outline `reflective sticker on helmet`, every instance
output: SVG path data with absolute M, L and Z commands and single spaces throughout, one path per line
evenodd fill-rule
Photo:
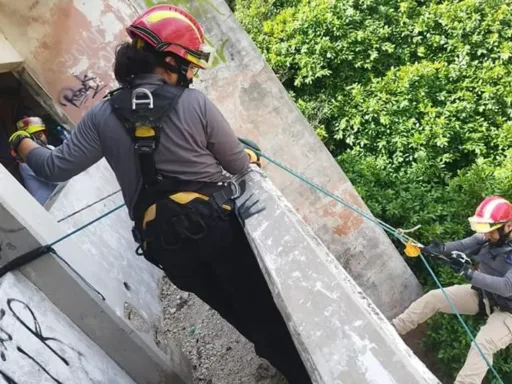
M 469 219 L 470 225 L 472 230 L 478 233 L 487 233 L 499 228 L 505 224 L 503 223 L 497 223 L 481 222 L 477 221 L 472 218 Z
M 191 26 L 194 30 L 199 40 L 203 41 L 202 35 L 193 23 L 185 16 L 177 12 L 169 10 L 160 10 L 162 11 L 157 11 L 150 14 L 146 16 L 145 20 L 150 23 L 154 23 L 168 18 L 175 18 L 184 21 Z
M 145 43 L 146 42 L 142 39 L 138 37 L 136 37 L 135 41 L 135 45 L 137 49 L 142 49 L 144 47 Z
M 46 130 L 45 126 L 37 125 L 32 125 L 24 129 L 27 133 L 32 134 L 42 131 L 44 131 Z
M 184 58 L 192 63 L 197 65 L 202 68 L 206 68 L 205 69 L 210 67 L 213 61 L 213 57 L 210 53 L 194 52 L 187 50 Z

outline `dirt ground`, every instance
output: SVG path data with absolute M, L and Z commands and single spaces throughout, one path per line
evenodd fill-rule
M 287 384 L 287 380 L 265 360 L 260 358 L 256 355 L 252 344 L 244 338 L 229 324 L 194 295 L 182 291 L 175 287 L 168 279 L 164 277 L 161 293 L 161 298 L 164 309 L 164 331 L 168 337 L 179 345 L 181 349 L 190 360 L 193 368 L 194 384 Z M 405 336 L 404 340 L 414 352 L 428 367 L 435 374 L 445 383 L 444 379 L 440 374 L 440 365 L 432 352 L 425 351 L 420 342 L 426 331 L 426 327 L 422 325 L 415 331 Z
M 286 380 L 265 360 L 261 359 L 255 354 L 253 345 L 244 338 L 229 324 L 194 295 L 180 291 L 168 279 L 164 279 L 161 296 L 164 308 L 164 329 L 167 336 L 179 345 L 192 363 L 194 376 L 194 384 L 287 384 Z

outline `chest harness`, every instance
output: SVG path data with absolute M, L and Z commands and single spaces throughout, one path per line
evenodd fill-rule
M 243 193 L 239 184 L 232 181 L 217 183 L 185 180 L 177 177 L 164 176 L 159 173 L 155 161 L 155 154 L 158 149 L 164 118 L 174 112 L 175 106 L 185 90 L 181 87 L 164 84 L 150 91 L 144 87 L 134 88 L 119 88 L 107 94 L 113 113 L 123 125 L 131 139 L 139 163 L 142 180 L 142 186 L 133 209 L 134 225 L 132 232 L 135 241 L 139 244 L 137 254 L 141 255 L 161 269 L 160 264 L 144 251 L 146 242 L 150 237 L 147 232 L 146 224 L 154 219 L 156 215 L 156 205 L 158 201 L 170 199 L 176 203 L 185 206 L 194 199 L 201 199 L 210 203 L 217 214 L 224 217 L 234 209 L 234 200 Z M 185 236 L 196 238 L 204 236 L 201 232 L 193 234 L 184 232 Z M 189 220 L 201 220 L 191 212 Z

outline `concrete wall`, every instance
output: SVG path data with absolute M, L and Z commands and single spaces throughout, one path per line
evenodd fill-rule
M 44 294 L 19 273 L 15 272 L 0 279 L 0 383 L 14 384 L 63 383 L 93 383 L 130 384 L 135 382 L 121 369 L 94 343 L 50 302 Z
M 212 42 L 218 49 L 217 66 L 214 70 L 205 72 L 197 86 L 206 92 L 220 108 L 239 134 L 255 139 L 268 154 L 293 167 L 319 184 L 340 195 L 361 208 L 366 208 L 348 180 L 297 109 L 295 105 L 222 0 L 207 0 L 193 1 L 177 0 L 178 5 L 186 7 L 202 22 Z M 75 123 L 107 90 L 115 85 L 111 69 L 115 45 L 127 37 L 123 28 L 147 2 L 140 0 L 49 0 L 45 1 L 19 0 L 0 0 L 0 30 L 25 60 L 26 68 L 53 99 L 57 110 L 62 110 Z M 389 318 L 395 315 L 421 294 L 421 288 L 409 269 L 383 231 L 271 166 L 265 168 L 276 185 L 291 202 L 299 213 L 368 295 Z M 86 183 L 90 195 L 99 196 L 104 190 L 91 180 Z M 62 200 L 61 204 L 71 204 L 70 200 Z
M 135 254 L 136 244 L 133 240 L 131 234 L 132 225 L 126 209 L 123 208 L 74 236 L 75 241 L 81 249 L 88 253 L 87 263 L 75 255 L 70 255 L 73 264 L 79 266 L 81 271 L 87 275 L 93 285 L 102 291 L 109 292 L 109 304 L 113 309 L 127 324 L 133 328 L 150 344 L 157 345 L 165 352 L 169 354 L 178 349 L 171 342 L 164 338 L 162 328 L 163 315 L 159 295 L 159 283 L 164 273 L 143 258 Z M 92 220 L 123 202 L 121 192 L 77 214 L 73 213 L 119 190 L 119 186 L 107 162 L 103 160 L 71 180 L 56 198 L 50 209 L 50 214 L 65 228 L 70 231 Z M 181 359 L 180 355 L 171 356 L 171 360 Z
M 276 301 L 312 378 L 318 384 L 360 384 L 364 383 L 381 384 L 440 383 L 407 347 L 387 320 L 355 282 L 339 264 L 334 257 L 301 219 L 291 205 L 271 182 L 261 172 L 251 172 L 245 178 L 248 187 L 244 195 L 239 199 L 239 204 L 247 200 L 249 204 L 256 201 L 254 195 L 260 200 L 254 208 L 267 207 L 264 211 L 246 221 L 245 230 Z
M 43 292 L 50 301 L 137 383 L 168 383 L 183 384 L 191 382 L 191 370 L 188 362 L 177 347 L 163 339 L 160 331 L 161 311 L 158 302 L 156 282 L 160 276 L 130 250 L 123 253 L 109 248 L 104 236 L 109 236 L 114 248 L 122 242 L 124 233 L 116 238 L 116 228 L 90 226 L 87 240 L 83 236 L 86 230 L 55 245 L 55 250 L 105 297 L 105 301 L 78 278 L 76 274 L 54 256 L 48 255 L 19 269 L 23 276 Z M 60 238 L 68 232 L 65 227 L 69 218 L 59 225 L 52 217 L 4 168 L 0 166 L 0 266 L 19 255 Z M 108 221 L 116 217 L 121 222 L 128 223 L 126 212 L 118 211 Z M 77 215 L 73 217 L 75 225 L 83 224 L 90 218 Z M 110 207 L 115 202 L 106 200 L 104 209 Z M 52 312 L 47 312 L 48 322 L 52 321 Z M 32 298 L 19 296 L 26 302 Z M 111 227 L 120 224 L 110 221 Z M 83 211 L 90 215 L 95 212 Z
M 195 86 L 204 91 L 219 107 L 238 134 L 254 139 L 266 154 L 284 163 L 330 191 L 339 195 L 349 202 L 368 212 L 367 208 L 347 178 L 298 109 L 223 0 L 172 0 L 168 2 L 187 8 L 205 28 L 207 35 L 218 51 L 215 70 L 201 72 L 200 80 Z M 383 231 L 337 203 L 315 191 L 270 164 L 264 168 L 270 178 L 341 264 L 371 298 L 385 315 L 390 318 L 404 310 L 411 302 L 423 293 L 417 280 Z M 150 4 L 152 0 L 130 0 L 141 9 Z
M 23 58 L 17 53 L 10 43 L 6 40 L 4 36 L 0 32 L 0 73 L 5 72 L 11 71 L 17 68 L 23 62 Z

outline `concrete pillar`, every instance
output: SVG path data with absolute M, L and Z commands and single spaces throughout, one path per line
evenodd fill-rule
M 266 207 L 264 211 L 248 219 L 245 224 L 245 231 L 280 310 L 285 318 L 296 345 L 315 383 L 320 384 L 361 384 L 365 383 L 382 384 L 430 384 L 440 382 L 408 348 L 382 313 L 341 266 L 334 257 L 298 215 L 292 206 L 264 174 L 254 171 L 246 175 L 247 190 L 238 202 L 255 202 L 257 196 L 259 203 L 253 208 Z
M 187 361 L 175 346 L 169 345 L 170 350 L 166 353 L 157 346 L 153 336 L 152 324 L 145 315 L 137 300 L 144 300 L 145 295 L 153 295 L 151 284 L 146 285 L 144 268 L 136 270 L 142 280 L 130 279 L 136 272 L 128 276 L 122 264 L 129 264 L 128 258 L 133 257 L 137 263 L 136 256 L 130 252 L 116 260 L 120 253 L 110 254 L 110 248 L 97 248 L 101 241 L 94 246 L 82 248 L 76 239 L 72 237 L 54 246 L 57 252 L 105 296 L 105 302 L 82 282 L 64 263 L 52 255 L 47 255 L 21 268 L 15 278 L 8 276 L 1 280 L 21 285 L 27 281 L 41 291 L 40 296 L 45 296 L 55 309 L 46 313 L 44 318 L 51 324 L 58 321 L 52 317 L 52 313 L 60 311 L 69 323 L 74 323 L 75 331 L 82 338 L 87 337 L 100 349 L 136 383 L 159 384 L 170 383 L 183 384 L 191 382 L 191 370 Z M 52 242 L 68 232 L 51 217 L 4 168 L 0 166 L 0 241 L 2 245 L 0 266 L 23 253 Z M 124 315 L 124 305 L 127 301 L 142 320 L 137 325 Z M 30 305 L 33 301 L 32 297 L 20 294 L 13 296 Z M 122 296 L 123 285 L 121 280 L 130 282 L 131 291 Z M 36 288 L 26 286 L 23 292 L 30 292 Z M 109 383 L 126 382 L 119 379 L 111 381 L 105 378 Z M 115 242 L 115 231 L 109 231 L 111 238 Z M 0 353 L 3 346 L 1 340 L 5 339 L 0 332 Z M 8 309 L 0 310 L 0 319 L 5 311 L 8 315 Z M 25 318 L 31 324 L 35 324 L 24 313 Z M 122 218 L 126 218 L 126 212 L 119 212 Z M 52 337 L 52 333 L 44 333 L 44 337 Z M 0 300 L 0 308 L 6 304 Z M 38 312 L 45 312 L 42 306 Z M 11 289 L 9 283 L 5 289 Z

